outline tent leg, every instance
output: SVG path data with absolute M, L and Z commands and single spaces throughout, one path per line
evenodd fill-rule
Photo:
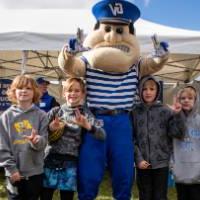
M 26 72 L 26 65 L 28 56 L 28 52 L 30 51 L 26 50 L 23 50 L 22 53 L 22 57 L 21 70 L 21 74 L 25 74 Z

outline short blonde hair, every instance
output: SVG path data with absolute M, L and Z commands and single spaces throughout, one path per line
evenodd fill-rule
M 74 82 L 78 82 L 80 85 L 80 87 L 83 93 L 87 92 L 86 91 L 85 85 L 84 81 L 80 78 L 76 77 L 70 77 L 65 81 L 64 81 L 62 85 L 63 85 L 63 92 L 68 91 L 69 91 L 72 86 L 74 83 Z
M 16 94 L 16 89 L 20 89 L 28 85 L 29 83 L 32 87 L 33 91 L 33 103 L 38 103 L 41 96 L 41 94 L 39 90 L 38 86 L 36 82 L 31 76 L 27 75 L 19 75 L 15 77 L 7 91 L 8 100 L 15 104 L 17 103 Z

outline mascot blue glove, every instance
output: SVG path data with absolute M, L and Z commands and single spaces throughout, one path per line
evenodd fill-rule
M 69 51 L 74 52 L 78 49 L 78 40 L 75 38 L 71 38 L 69 41 Z
M 164 50 L 164 51 L 168 52 L 168 50 L 169 44 L 167 42 L 163 41 L 159 43 L 161 44 L 160 45 Z
M 82 30 L 79 28 L 78 28 L 76 36 L 76 38 L 71 38 L 70 37 L 69 42 L 65 50 L 69 53 L 74 54 L 75 54 L 85 51 L 89 50 L 89 48 L 87 48 L 83 47 L 83 30 Z

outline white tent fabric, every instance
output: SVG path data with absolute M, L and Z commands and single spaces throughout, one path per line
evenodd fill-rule
M 0 50 L 59 50 L 67 40 L 75 34 L 78 27 L 84 30 L 86 34 L 91 31 L 95 23 L 95 19 L 92 15 L 90 10 L 82 9 L 52 9 L 54 10 L 46 9 L 41 9 L 39 10 L 1 10 L 0 15 L 1 32 L 0 33 Z M 152 45 L 150 39 L 151 36 L 156 33 L 160 37 L 170 42 L 170 49 L 172 53 L 187 53 L 194 54 L 200 51 L 200 32 L 173 28 L 157 24 L 140 19 L 136 23 L 136 32 L 141 42 L 142 47 L 144 44 L 144 50 L 148 52 L 150 47 L 147 45 Z
M 82 9 L 36 9 L 32 10 L 1 10 L 0 15 L 0 22 L 1 26 L 0 37 L 0 78 L 6 77 L 14 77 L 22 71 L 36 75 L 36 76 L 45 75 L 52 79 L 58 78 L 61 79 L 63 75 L 58 68 L 57 61 L 58 52 L 70 37 L 74 37 L 78 27 L 84 30 L 85 35 L 93 29 L 95 22 L 90 10 Z M 141 45 L 141 51 L 143 54 L 147 54 L 153 51 L 151 36 L 156 33 L 159 39 L 169 42 L 171 55 L 168 63 L 161 72 L 155 74 L 165 81 L 182 82 L 190 81 L 199 75 L 200 67 L 200 32 L 173 28 L 157 24 L 140 19 L 135 23 L 136 33 Z

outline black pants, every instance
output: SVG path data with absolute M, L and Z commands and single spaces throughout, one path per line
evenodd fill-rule
M 199 200 L 200 198 L 200 184 L 194 184 L 188 185 L 186 184 L 176 183 L 177 196 L 177 200 Z
M 139 191 L 139 199 L 142 200 L 167 200 L 167 196 L 168 180 L 168 167 L 163 167 L 165 168 L 153 169 L 147 169 L 143 170 L 141 169 L 137 169 L 137 183 Z
M 8 191 L 8 200 L 38 200 L 42 189 L 43 179 L 43 174 L 39 175 L 32 176 L 27 179 L 23 179 L 20 181 L 15 183 L 16 190 L 18 191 L 18 194 L 10 193 L 12 192 Z
M 56 189 L 48 188 L 43 188 L 42 193 L 40 200 L 52 200 L 53 198 L 53 194 L 55 190 Z M 71 191 L 60 190 L 60 200 L 73 200 L 74 193 L 75 192 Z

